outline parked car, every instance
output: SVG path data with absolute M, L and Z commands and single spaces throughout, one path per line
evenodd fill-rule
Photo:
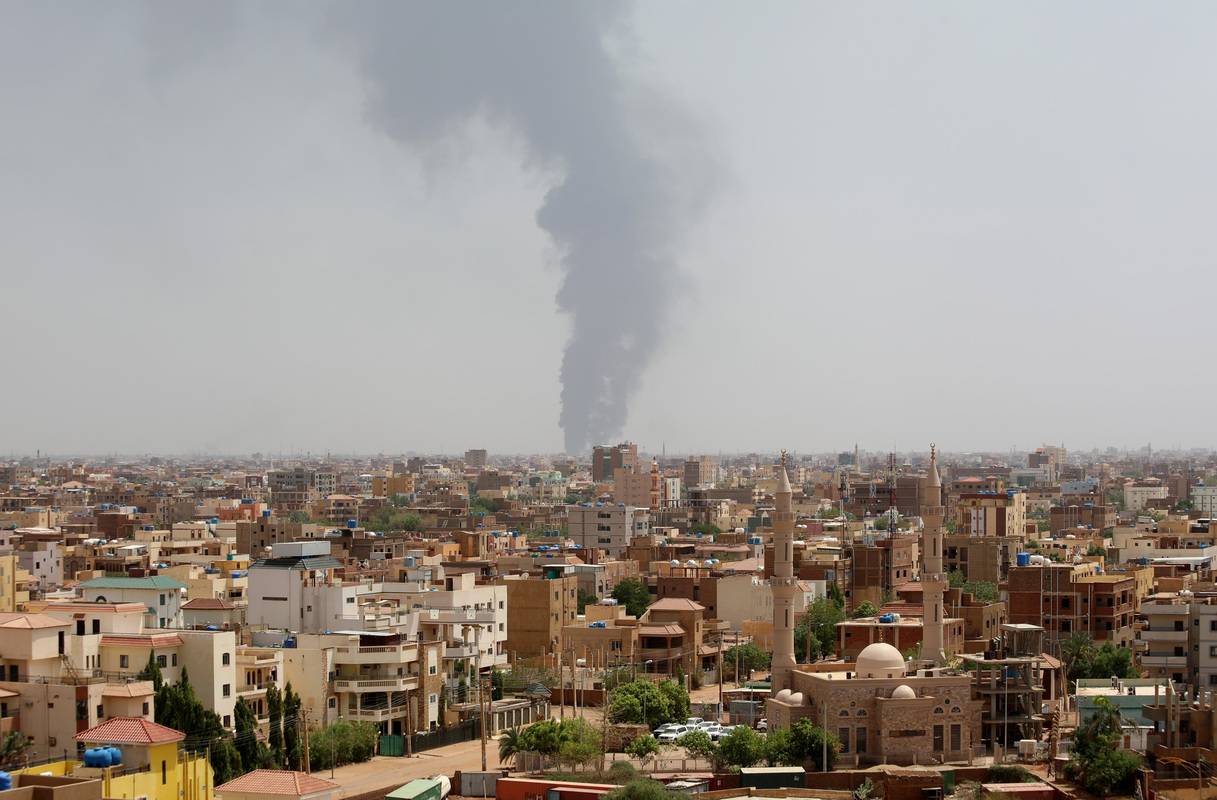
M 664 723 L 654 729 L 653 735 L 657 737 L 661 734 L 680 725 L 677 723 Z
M 710 738 L 714 741 L 718 741 L 732 732 L 736 726 L 723 726 L 718 728 L 708 731 Z
M 693 727 L 700 730 L 708 731 L 720 728 L 722 727 L 721 723 L 714 721 L 704 721 Z
M 767 718 L 761 718 L 756 724 L 756 730 L 761 731 L 768 731 L 768 725 Z
M 690 731 L 690 727 L 683 725 L 676 725 L 662 733 L 656 737 L 659 741 L 666 742 L 674 742 Z
M 690 717 L 686 719 L 685 725 L 691 727 L 697 726 L 704 722 L 703 718 L 694 717 Z

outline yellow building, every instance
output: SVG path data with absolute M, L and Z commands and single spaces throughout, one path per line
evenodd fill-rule
M 84 766 L 81 762 L 69 773 L 76 777 L 100 777 L 103 782 L 102 797 L 116 800 L 142 798 L 149 800 L 212 800 L 214 787 L 211 766 L 204 755 L 180 750 L 179 746 L 185 737 L 184 733 L 141 718 L 115 717 L 80 733 L 74 738 L 87 747 L 113 747 L 121 750 L 122 760 L 118 767 L 100 768 Z M 45 771 L 45 765 L 37 768 Z
M 0 556 L 0 613 L 9 613 L 23 610 L 29 601 L 29 590 L 30 573 L 19 566 L 16 555 Z

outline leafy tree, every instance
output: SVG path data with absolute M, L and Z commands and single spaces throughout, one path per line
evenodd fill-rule
M 831 599 L 821 599 L 814 602 L 795 629 L 795 646 L 797 657 L 804 658 L 807 653 L 808 636 L 811 635 L 811 658 L 825 657 L 835 653 L 837 645 L 837 634 L 836 625 L 845 618 L 842 608 Z
M 11 731 L 3 736 L 0 740 L 0 768 L 11 769 L 24 762 L 32 740 L 24 733 L 17 731 Z
M 797 760 L 796 765 L 811 760 L 816 770 L 823 771 L 832 770 L 840 752 L 840 742 L 836 735 L 813 724 L 810 719 L 804 718 L 793 724 L 790 729 L 792 738 L 791 753 Z M 825 749 L 827 749 L 828 765 L 823 764 Z
M 312 519 L 308 512 L 301 510 L 291 512 L 288 516 L 288 521 L 292 523 L 303 524 L 311 523 Z
M 687 718 L 690 706 L 687 691 L 674 681 L 664 681 L 658 684 L 647 680 L 637 680 L 618 687 L 613 693 L 609 708 L 609 719 L 616 723 L 645 724 L 652 728 L 668 722 L 682 722 Z
M 504 695 L 505 676 L 505 672 L 495 667 L 491 674 L 491 700 L 498 700 L 502 699 Z
M 1073 682 L 1082 679 L 1107 678 L 1111 677 L 1126 678 L 1140 677 L 1140 673 L 1132 661 L 1131 651 L 1125 648 L 1116 648 L 1111 641 L 1106 642 L 1100 647 L 1096 647 L 1094 641 L 1084 634 L 1075 634 L 1061 644 L 1061 659 L 1067 670 L 1068 679 Z
M 704 730 L 692 730 L 678 739 L 678 744 L 685 749 L 690 757 L 713 761 L 717 761 L 718 755 L 718 746 Z
M 990 783 L 1039 783 L 1039 778 L 1022 766 L 1010 764 L 994 764 L 987 769 L 985 776 L 985 782 Z
M 150 651 L 148 662 L 138 676 L 140 680 L 153 682 L 154 692 L 160 692 L 164 682 L 163 675 L 153 652 Z
M 689 527 L 689 532 L 695 535 L 700 533 L 704 536 L 715 537 L 723 532 L 718 526 L 708 523 L 700 522 L 694 524 Z
M 274 759 L 280 767 L 285 763 L 283 720 L 283 697 L 277 686 L 272 684 L 267 688 L 266 695 L 269 721 L 268 744 Z
M 650 592 L 645 582 L 635 578 L 626 578 L 619 582 L 610 595 L 626 608 L 626 613 L 632 616 L 638 617 L 642 616 L 651 602 Z
M 480 496 L 473 496 L 469 503 L 469 511 L 476 513 L 493 513 L 498 510 L 496 501 Z
M 316 771 L 346 764 L 368 761 L 373 757 L 379 732 L 375 724 L 364 722 L 354 722 L 340 719 L 323 729 L 310 733 L 310 754 L 309 759 L 311 771 Z
M 873 617 L 879 615 L 879 609 L 868 601 L 864 601 L 850 613 L 850 618 L 857 619 L 867 617 Z
M 239 698 L 235 706 L 235 716 L 236 748 L 243 766 L 247 766 L 248 770 L 255 769 L 258 762 L 256 727 L 256 718 L 253 711 L 243 698 Z
M 828 585 L 828 597 L 838 608 L 843 610 L 845 606 L 845 598 L 840 586 L 834 582 Z
M 560 743 L 558 753 L 559 760 L 573 769 L 587 764 L 603 754 L 603 742 L 599 731 L 582 718 L 575 718 L 561 721 L 560 726 Z
M 852 796 L 853 800 L 869 800 L 874 796 L 875 788 L 869 776 L 853 791 Z
M 839 517 L 841 513 L 839 509 L 835 507 L 828 507 L 818 511 L 817 517 L 821 519 L 835 519 Z
M 720 740 L 718 747 L 719 761 L 725 765 L 743 768 L 752 766 L 765 758 L 766 754 L 765 739 L 753 729 L 745 726 L 738 726 Z
M 1106 698 L 1097 698 L 1093 715 L 1075 731 L 1072 757 L 1067 768 L 1067 774 L 1078 781 L 1090 792 L 1099 796 L 1105 796 L 1115 793 L 1127 793 L 1139 764 L 1139 758 L 1118 748 L 1122 733 L 1118 708 Z
M 301 696 L 294 691 L 290 682 L 285 685 L 283 700 L 283 740 L 287 765 L 289 769 L 298 770 L 303 768 L 303 747 L 299 731 L 301 703 Z
M 770 731 L 763 738 L 765 760 L 769 766 L 796 765 L 797 761 L 793 751 L 793 744 L 791 731 L 785 728 Z
M 724 652 L 722 657 L 724 677 L 730 680 L 736 680 L 735 672 L 737 660 L 744 675 L 749 675 L 752 671 L 765 669 L 770 666 L 772 655 L 753 643 L 749 642 L 741 645 L 735 645 Z
M 211 761 L 217 782 L 222 777 L 230 779 L 238 774 L 229 771 L 235 766 L 248 770 L 259 767 L 258 763 L 234 765 L 232 749 L 216 745 L 228 737 L 219 717 L 214 711 L 207 709 L 197 697 L 189 681 L 187 669 L 182 667 L 180 680 L 176 685 L 166 684 L 160 676 L 154 660 L 145 668 L 154 684 L 160 679 L 160 687 L 155 694 L 155 722 L 185 733 L 193 751 L 202 752 L 211 744 Z
M 210 751 L 210 763 L 213 769 L 216 786 L 227 782 L 244 773 L 241 761 L 241 757 L 232 738 L 224 737 L 212 743 Z
M 422 519 L 418 514 L 393 506 L 378 508 L 368 516 L 364 523 L 364 527 L 368 529 L 387 532 L 396 531 L 417 531 L 423 527 Z
M 652 757 L 658 754 L 661 748 L 659 742 L 650 733 L 636 738 L 627 745 L 624 752 L 629 755 L 639 759 L 644 764 Z
M 578 614 L 584 614 L 587 604 L 594 604 L 599 601 L 597 596 L 580 588 L 578 591 Z

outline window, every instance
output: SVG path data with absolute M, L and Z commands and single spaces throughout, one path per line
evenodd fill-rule
M 166 603 L 166 597 L 163 593 L 159 595 L 159 604 L 163 607 Z
M 952 723 L 950 735 L 951 750 L 954 752 L 958 752 L 962 748 L 961 735 L 961 725 Z
M 129 668 L 129 655 L 119 655 L 119 662 L 120 668 Z
M 172 666 L 177 666 L 178 664 L 178 656 L 175 652 L 171 657 L 171 662 Z
M 162 784 L 167 784 L 167 762 L 164 760 L 162 760 Z
M 101 631 L 100 619 L 92 619 L 92 634 L 99 634 Z
M 231 684 L 224 684 L 222 688 L 222 693 L 225 698 L 231 696 Z
M 150 706 L 148 702 L 142 702 L 142 714 L 146 716 L 150 713 Z M 225 725 L 227 725 L 227 716 L 225 719 Z
M 231 716 L 226 714 L 223 718 L 223 726 L 227 728 L 231 727 Z
M 867 729 L 863 727 L 855 728 L 855 749 L 858 754 L 865 754 L 867 750 Z
M 498 608 L 502 611 L 505 607 L 505 602 L 501 599 L 498 603 Z
M 849 753 L 849 733 L 850 729 L 842 726 L 838 731 L 838 737 L 841 743 L 840 753 Z
M 85 635 L 85 620 L 77 620 L 76 625 L 76 635 Z
M 168 661 L 166 655 L 160 655 L 155 658 L 159 667 L 164 668 L 168 666 Z
M 103 705 L 99 704 L 96 707 L 96 716 L 99 721 L 104 718 L 104 709 Z
M 231 658 L 231 654 L 226 652 L 222 654 L 222 665 L 226 666 L 230 665 Z
M 933 752 L 941 752 L 944 748 L 944 725 L 933 725 Z

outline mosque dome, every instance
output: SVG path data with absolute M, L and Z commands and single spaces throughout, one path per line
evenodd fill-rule
M 893 645 L 883 642 L 869 644 L 859 655 L 856 662 L 856 669 L 859 677 L 868 678 L 887 678 L 904 676 L 905 670 L 905 664 L 901 653 Z
M 916 699 L 916 693 L 912 688 L 907 685 L 900 685 L 892 692 L 891 699 Z
M 794 706 L 801 706 L 805 705 L 805 695 L 801 692 L 793 692 L 790 696 L 789 703 Z
M 792 692 L 790 689 L 783 689 L 778 692 L 775 698 L 776 701 L 784 703 L 789 703 Z

